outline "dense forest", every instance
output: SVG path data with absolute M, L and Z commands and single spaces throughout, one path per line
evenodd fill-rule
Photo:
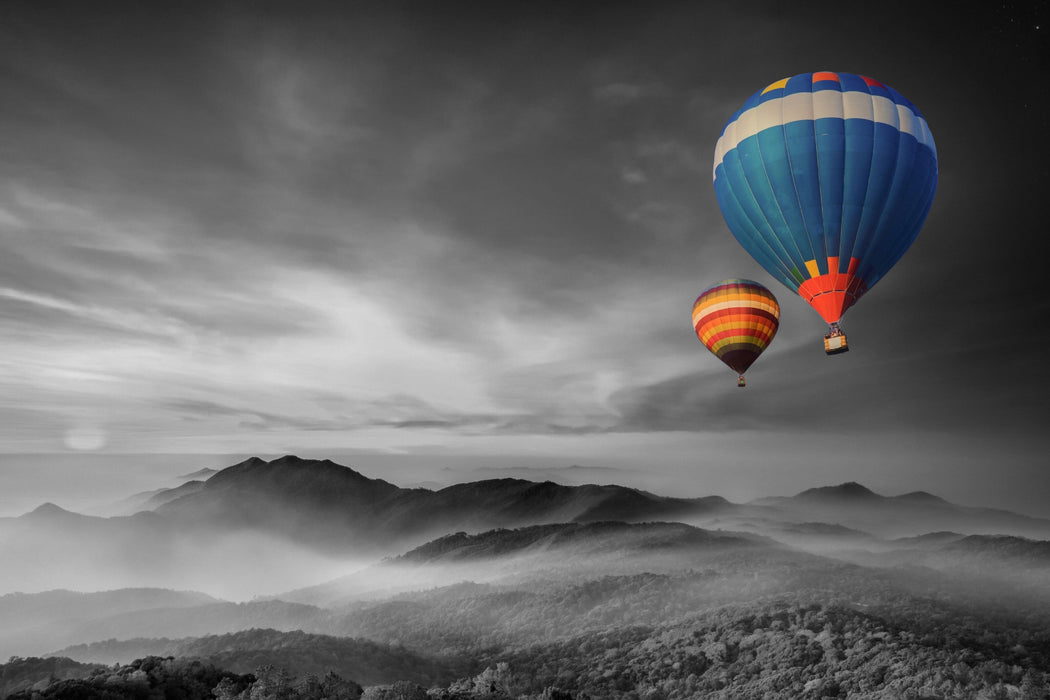
M 262 649 L 299 649 L 285 657 L 296 664 L 312 653 L 311 669 L 326 657 L 335 665 L 336 641 L 259 629 L 243 642 L 256 647 L 255 655 L 230 653 L 230 640 L 210 639 L 198 647 L 206 658 L 149 657 L 113 667 L 79 665 L 64 659 L 14 659 L 0 667 L 0 675 L 12 700 L 121 699 L 208 700 L 314 700 L 431 698 L 449 700 L 473 698 L 649 698 L 955 698 L 1036 700 L 1050 697 L 1050 636 L 1035 631 L 977 626 L 967 619 L 952 623 L 906 608 L 878 615 L 838 606 L 803 605 L 782 599 L 757 605 L 730 606 L 669 626 L 632 625 L 581 634 L 553 644 L 536 644 L 512 650 L 495 650 L 461 663 L 482 669 L 446 683 L 428 684 L 407 680 L 364 687 L 331 671 L 323 673 L 294 672 L 267 662 L 248 674 L 228 670 L 253 659 L 269 661 Z
M 300 676 L 324 676 L 328 671 L 370 685 L 397 680 L 406 680 L 425 685 L 447 683 L 474 670 L 475 665 L 464 656 L 428 655 L 396 645 L 381 643 L 365 639 L 306 633 L 301 631 L 282 632 L 271 629 L 253 629 L 234 633 L 176 640 L 156 639 L 109 640 L 65 649 L 61 653 L 81 658 L 118 658 L 144 654 L 166 657 L 207 659 L 211 663 L 238 673 L 249 673 L 262 666 L 284 667 Z

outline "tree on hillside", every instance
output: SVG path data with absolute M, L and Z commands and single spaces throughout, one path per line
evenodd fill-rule
M 236 679 L 225 678 L 211 690 L 217 700 L 359 700 L 363 692 L 362 686 L 353 681 L 344 679 L 332 672 L 327 673 L 323 679 L 319 680 L 314 676 L 308 676 L 298 681 L 287 670 L 270 665 L 259 667 L 248 683 L 238 683 Z
M 419 685 L 406 681 L 399 681 L 389 686 L 375 686 L 367 688 L 361 696 L 361 700 L 430 700 L 427 691 Z

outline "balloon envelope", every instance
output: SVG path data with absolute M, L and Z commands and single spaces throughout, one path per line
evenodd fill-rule
M 751 96 L 726 124 L 715 147 L 713 176 L 716 196 L 729 229 L 749 254 L 773 276 L 813 306 L 828 323 L 834 323 L 896 263 L 915 239 L 931 207 L 938 176 L 936 149 L 927 123 L 915 106 L 895 90 L 871 78 L 845 73 L 806 73 L 778 81 Z
M 780 307 L 774 295 L 764 286 L 754 281 L 739 279 L 731 279 L 720 282 L 704 291 L 696 300 L 693 307 L 693 323 L 697 336 L 704 345 L 724 363 L 741 375 L 745 372 L 772 341 L 779 327 Z

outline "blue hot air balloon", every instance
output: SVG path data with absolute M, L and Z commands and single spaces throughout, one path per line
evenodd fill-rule
M 928 125 L 918 109 L 897 91 L 871 78 L 845 73 L 816 72 L 779 80 L 751 96 L 726 124 L 715 147 L 713 185 L 723 216 L 736 239 L 770 274 L 809 303 L 831 326 L 824 342 L 829 355 L 848 349 L 837 325 L 844 312 L 876 284 L 909 248 L 927 217 L 935 193 L 938 173 L 936 149 Z

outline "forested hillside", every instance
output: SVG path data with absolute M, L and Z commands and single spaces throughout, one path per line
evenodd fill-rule
M 467 674 L 475 668 L 473 662 L 466 656 L 428 655 L 399 646 L 364 639 L 304 633 L 300 631 L 284 632 L 271 629 L 254 629 L 235 633 L 174 640 L 158 639 L 111 640 L 64 649 L 59 654 L 80 659 L 105 659 L 132 658 L 150 655 L 163 657 L 194 658 L 237 673 L 249 673 L 262 666 L 285 667 L 299 676 L 314 675 L 322 678 L 328 671 L 367 684 L 377 684 L 405 680 L 427 685 L 445 683 Z

